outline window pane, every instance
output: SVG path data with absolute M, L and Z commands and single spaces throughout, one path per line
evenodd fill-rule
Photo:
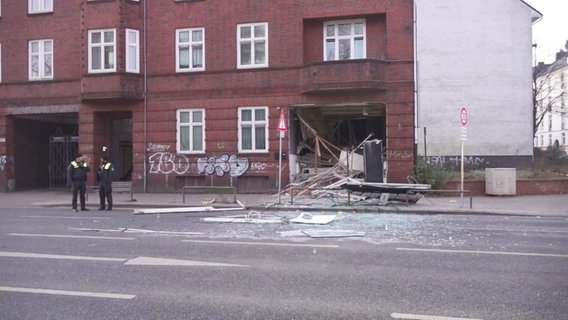
M 265 128 L 263 127 L 256 127 L 255 130 L 255 149 L 259 150 L 260 149 L 265 149 Z
M 363 38 L 355 38 L 354 43 L 354 54 L 353 58 L 357 59 L 358 58 L 364 58 L 364 43 Z
M 104 32 L 104 42 L 108 43 L 109 42 L 114 42 L 114 32 L 112 31 L 108 31 Z
M 127 33 L 128 38 L 127 42 L 131 44 L 135 44 L 137 43 L 136 34 L 136 33 L 131 31 Z
M 338 27 L 338 35 L 341 36 L 346 36 L 351 35 L 351 24 L 339 24 Z
M 335 60 L 335 41 L 334 39 L 330 39 L 326 41 L 326 60 Z
M 251 110 L 242 110 L 241 113 L 241 121 L 251 121 L 252 119 L 252 114 Z
M 46 55 L 44 59 L 44 76 L 49 77 L 53 76 L 52 75 L 52 66 L 51 68 L 52 62 L 52 58 L 51 54 L 47 55 Z
M 190 119 L 189 114 L 189 112 L 180 112 L 180 123 L 189 123 Z
M 335 35 L 335 25 L 327 25 L 326 28 L 326 36 L 331 37 Z
M 44 52 L 51 52 L 52 50 L 52 42 L 50 41 L 45 41 L 44 44 Z
M 361 23 L 355 23 L 354 26 L 354 34 L 357 35 L 362 35 L 363 33 L 363 24 Z
M 91 68 L 94 70 L 100 70 L 101 68 L 101 59 L 102 61 L 101 52 L 101 48 L 99 47 L 93 47 L 91 53 L 92 51 L 92 55 Z
M 198 123 L 202 122 L 202 112 L 200 111 L 195 111 L 197 112 L 193 112 L 193 121 L 194 123 Z
M 91 33 L 91 43 L 95 44 L 97 43 L 101 43 L 101 33 L 99 32 L 95 32 Z
M 338 55 L 339 55 L 338 59 L 341 60 L 345 60 L 350 59 L 350 39 L 339 39 L 339 51 Z
M 114 47 L 110 46 L 106 46 L 104 47 L 105 53 L 105 69 L 113 69 L 114 67 Z
M 180 69 L 189 68 L 189 47 L 181 47 L 179 50 L 179 67 Z
M 196 151 L 203 150 L 203 134 L 202 136 L 203 131 L 202 126 L 194 126 L 193 129 L 193 150 Z
M 241 27 L 240 30 L 240 38 L 251 38 L 251 27 L 247 27 L 249 26 L 245 27 Z
M 251 150 L 252 148 L 252 131 L 250 127 L 245 127 L 247 128 L 242 128 L 242 135 L 241 139 L 242 143 L 242 149 L 245 150 Z
M 131 70 L 135 70 L 137 67 L 136 62 L 137 58 L 136 53 L 136 48 L 131 46 L 128 49 L 128 60 L 127 58 L 128 64 L 128 69 Z
M 180 142 L 180 150 L 185 151 L 189 150 L 189 127 L 187 126 L 181 126 L 180 129 L 180 138 L 179 136 Z
M 31 42 L 31 52 L 34 53 L 38 53 L 39 51 L 39 42 L 35 41 L 33 42 Z
M 31 57 L 31 76 L 35 78 L 35 77 L 39 77 L 39 56 L 35 55 Z
M 265 63 L 265 43 L 266 42 L 263 41 L 255 43 L 255 64 L 261 64 Z
M 257 37 L 265 37 L 265 26 L 261 25 L 257 25 L 255 26 L 254 27 L 254 36 Z
M 190 42 L 189 41 L 189 32 L 187 31 L 182 31 L 178 33 L 178 41 L 184 43 Z
M 249 43 L 241 43 L 241 62 L 240 60 L 241 65 L 250 65 L 251 63 L 251 44 Z
M 193 63 L 192 67 L 195 68 L 199 68 L 203 66 L 203 62 L 202 47 L 201 45 L 197 46 L 194 46 L 193 49 L 193 54 L 192 59 L 193 57 Z
M 198 42 L 202 41 L 202 31 L 200 30 L 196 30 L 192 32 L 192 41 Z
M 255 109 L 255 121 L 264 121 L 265 119 L 265 110 L 263 109 Z

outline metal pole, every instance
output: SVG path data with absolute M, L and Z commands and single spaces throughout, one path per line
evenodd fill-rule
M 464 142 L 462 138 L 461 145 L 461 189 L 459 190 L 463 191 L 461 193 L 461 206 L 459 207 L 463 208 L 463 199 L 464 181 Z
M 279 157 L 278 176 L 278 204 L 281 204 L 281 184 L 282 156 L 282 140 L 284 133 L 285 132 L 280 131 L 279 134 Z

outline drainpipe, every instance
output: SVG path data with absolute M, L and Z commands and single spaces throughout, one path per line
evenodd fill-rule
M 143 83 L 144 81 L 143 88 L 143 139 L 144 143 L 143 156 L 143 192 L 146 193 L 147 191 L 147 127 L 147 0 L 144 0 L 143 11 L 143 27 L 144 31 L 143 44 L 144 48 L 143 53 L 144 64 L 143 65 Z
M 415 141 L 415 146 L 418 145 L 419 119 L 419 94 L 418 90 L 419 80 L 419 64 L 417 50 L 418 45 L 417 44 L 417 3 L 415 3 L 419 0 L 413 0 L 413 33 L 414 61 L 414 119 Z M 415 155 L 419 152 L 416 147 L 415 149 Z

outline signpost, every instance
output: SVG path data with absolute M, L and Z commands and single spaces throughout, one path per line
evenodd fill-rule
M 468 113 L 467 109 L 465 106 L 460 109 L 460 121 L 462 126 L 461 129 L 461 192 L 461 207 L 463 207 L 463 201 L 464 179 L 464 144 L 467 139 L 467 133 Z
M 285 113 L 283 108 L 281 108 L 280 113 L 278 128 L 277 129 L 279 133 L 279 156 L 278 177 L 278 204 L 282 203 L 281 202 L 281 190 L 282 158 L 282 140 L 284 137 L 287 130 L 287 128 L 285 120 Z

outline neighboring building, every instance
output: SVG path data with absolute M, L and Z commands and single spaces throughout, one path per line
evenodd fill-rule
M 541 14 L 521 0 L 416 0 L 416 89 L 416 137 L 418 157 L 426 157 L 427 162 L 451 168 L 459 167 L 461 163 L 461 132 L 460 109 L 465 106 L 468 115 L 466 127 L 467 135 L 464 144 L 464 164 L 467 169 L 479 169 L 487 167 L 520 167 L 532 164 L 533 152 L 532 75 L 532 23 L 540 19 Z
M 78 150 L 95 161 L 103 151 L 109 155 L 121 179 L 131 179 L 136 191 L 174 191 L 184 185 L 235 184 L 240 192 L 277 191 L 280 113 L 285 110 L 287 131 L 283 142 L 284 164 L 282 174 L 284 185 L 294 175 L 332 160 L 337 150 L 327 150 L 326 141 L 338 149 L 356 147 L 372 133 L 385 143 L 389 182 L 406 182 L 413 169 L 415 154 L 414 120 L 413 0 L 330 0 L 326 1 L 188 0 L 137 1 L 131 0 L 2 0 L 1 4 L 0 35 L 0 191 L 29 188 L 64 187 L 65 167 Z M 89 182 L 94 183 L 94 169 Z M 519 90 L 525 86 L 513 84 Z
M 568 131 L 568 51 L 561 51 L 556 54 L 556 58 L 554 62 L 550 64 L 539 63 L 535 68 L 535 73 L 536 79 L 535 83 L 536 99 L 536 114 L 539 121 L 534 140 L 534 146 L 544 150 L 550 149 L 568 152 L 568 143 L 567 139 Z

